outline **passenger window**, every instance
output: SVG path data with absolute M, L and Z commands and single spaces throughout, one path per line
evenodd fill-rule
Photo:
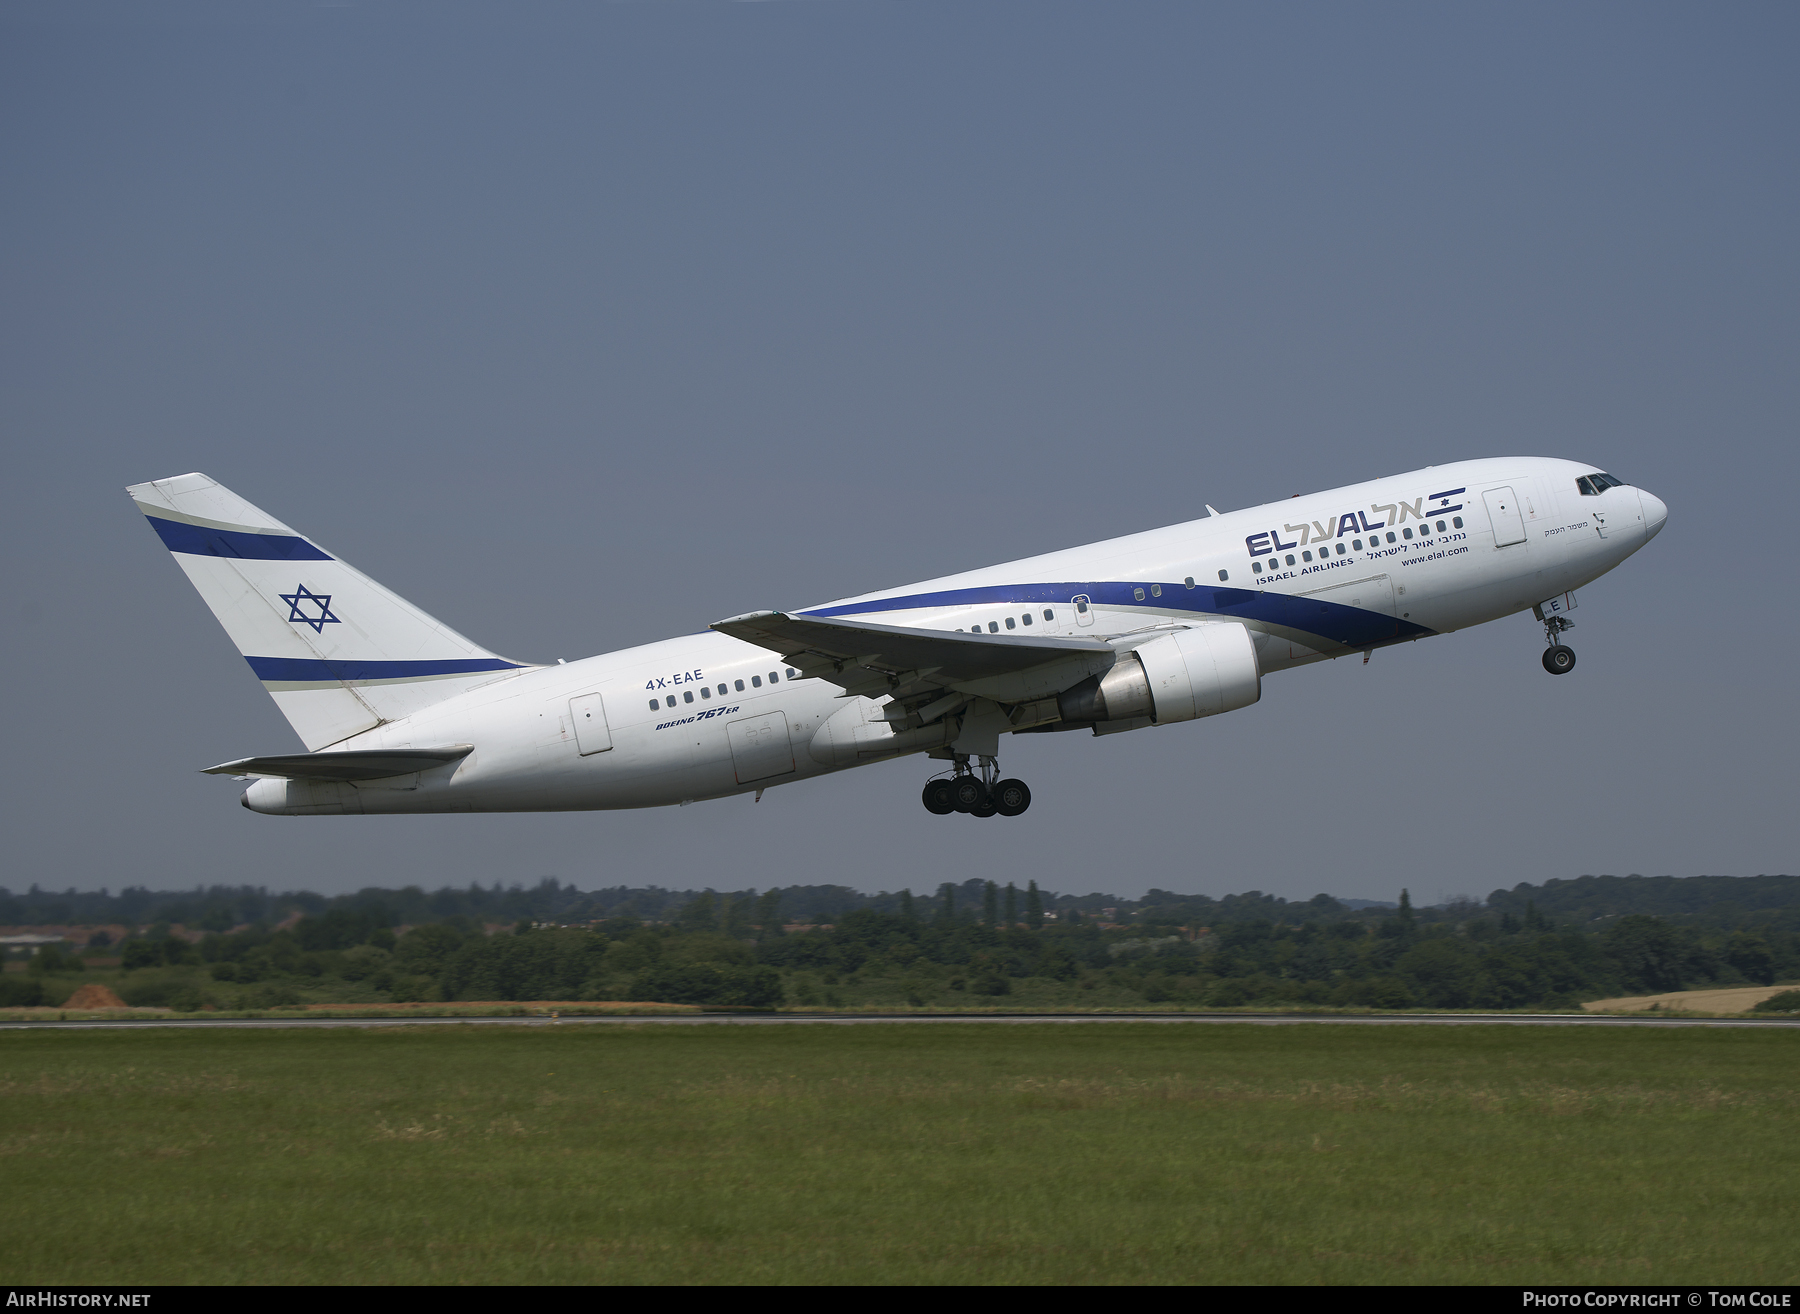
M 1218 571 L 1218 577 L 1221 582 L 1227 581 L 1229 577 L 1227 570 L 1223 569 Z
M 676 703 L 675 697 L 672 694 L 666 697 L 666 706 L 671 709 L 675 707 Z
M 760 688 L 762 685 L 762 678 L 759 676 L 752 676 L 751 681 L 752 687 Z
M 1346 555 L 1346 549 L 1341 541 L 1335 545 L 1335 552 L 1339 555 Z
M 1078 614 L 1086 614 L 1090 608 L 1086 597 L 1075 600 L 1075 606 Z
M 1445 522 L 1440 520 L 1441 521 L 1436 522 L 1436 532 L 1441 533 L 1445 532 L 1446 528 Z
M 997 633 L 999 629 L 998 623 L 991 620 L 988 624 L 988 631 L 991 633 Z
M 1009 616 L 1005 618 L 1005 625 L 1008 630 L 1016 629 L 1015 619 Z
M 1271 558 L 1268 563 L 1268 569 L 1271 571 L 1279 570 L 1280 566 L 1279 559 Z
M 1160 597 L 1162 594 L 1162 589 L 1160 584 L 1153 584 L 1151 587 L 1151 595 L 1154 597 Z
M 799 678 L 797 670 L 794 668 L 786 668 L 785 673 L 787 677 L 790 681 Z
M 705 686 L 701 686 L 700 693 L 702 700 L 708 700 L 711 696 L 711 689 Z
M 1143 588 L 1137 587 L 1133 591 L 1134 600 L 1141 601 L 1145 599 L 1145 592 Z
M 1312 552 L 1309 550 L 1302 552 L 1302 559 L 1306 562 L 1311 562 L 1313 559 Z
M 1252 561 L 1251 566 L 1253 573 L 1261 573 L 1263 568 L 1260 561 Z
M 1052 622 L 1054 619 L 1054 615 L 1052 609 L 1045 609 L 1043 612 L 1043 619 L 1047 622 Z
M 692 703 L 694 699 L 692 691 L 684 691 L 682 696 L 685 703 Z
M 1410 541 L 1413 537 L 1413 532 L 1410 527 L 1402 530 L 1402 534 L 1403 538 Z
M 1396 542 L 1396 535 L 1391 531 L 1387 531 L 1386 536 L 1386 541 L 1391 544 Z
M 1187 576 L 1184 581 L 1185 587 L 1190 590 L 1196 587 L 1194 578 L 1191 576 Z M 1221 572 L 1221 578 L 1224 577 L 1223 572 Z
M 1452 523 L 1455 528 L 1460 529 L 1464 527 L 1464 522 L 1462 517 L 1458 516 L 1453 518 Z
M 1028 612 L 1021 616 L 1021 620 L 1024 626 L 1029 627 L 1033 624 L 1033 619 L 1030 613 Z
M 1355 550 L 1359 551 L 1363 550 L 1364 546 L 1362 539 L 1355 539 L 1353 542 L 1353 546 Z
M 1294 555 L 1290 553 L 1286 555 L 1285 559 L 1287 566 L 1292 566 L 1296 564 Z
M 720 696 L 723 697 L 727 696 L 729 691 L 727 685 L 722 683 L 717 686 L 717 691 Z
M 741 679 L 739 679 L 734 682 L 735 691 L 742 692 L 745 690 L 745 682 Z
M 771 671 L 768 675 L 769 684 L 774 685 L 779 682 L 779 673 Z
M 649 708 L 654 711 L 660 709 L 660 701 L 656 699 L 649 700 Z

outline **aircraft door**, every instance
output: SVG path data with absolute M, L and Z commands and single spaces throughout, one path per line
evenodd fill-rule
M 1074 611 L 1077 625 L 1081 627 L 1093 626 L 1094 620 L 1090 596 L 1083 594 L 1074 596 L 1071 600 L 1071 604 Z
M 596 692 L 570 699 L 571 720 L 574 725 L 579 754 L 584 756 L 609 750 L 613 747 L 601 695 Z
M 1524 521 L 1519 502 L 1512 488 L 1508 486 L 1486 490 L 1483 495 L 1494 533 L 1496 547 L 1503 547 L 1526 541 Z
M 1317 606 L 1302 608 L 1303 628 L 1350 648 L 1356 648 L 1396 636 L 1398 631 L 1395 587 L 1390 576 L 1383 574 L 1335 585 L 1296 596 L 1298 602 Z
M 737 783 L 741 785 L 794 772 L 795 762 L 785 714 L 778 711 L 733 721 L 726 726 Z

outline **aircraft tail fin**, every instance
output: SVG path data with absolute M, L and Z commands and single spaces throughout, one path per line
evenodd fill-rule
M 360 732 L 408 715 L 526 664 L 504 659 L 478 646 L 205 475 L 196 473 L 134 485 L 127 490 L 308 748 L 315 751 Z

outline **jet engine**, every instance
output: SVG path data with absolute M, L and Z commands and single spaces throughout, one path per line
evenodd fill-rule
M 1260 672 L 1251 636 L 1245 626 L 1220 622 L 1181 630 L 1151 641 L 1123 655 L 1107 673 L 1086 679 L 1057 696 L 1058 711 L 1065 722 L 1104 722 L 1146 718 L 1162 725 L 1232 711 L 1260 700 Z

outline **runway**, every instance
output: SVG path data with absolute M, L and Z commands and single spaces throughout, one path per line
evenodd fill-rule
M 0 1023 L 0 1031 L 138 1029 L 142 1028 L 247 1029 L 364 1028 L 402 1026 L 573 1026 L 577 1025 L 730 1026 L 834 1026 L 966 1024 L 989 1025 L 1090 1025 L 1122 1023 L 1279 1026 L 1312 1025 L 1384 1026 L 1513 1026 L 1677 1028 L 1690 1027 L 1800 1029 L 1800 1019 L 1688 1018 L 1605 1015 L 1539 1014 L 1310 1015 L 1304 1014 L 927 1014 L 859 1015 L 815 1014 L 719 1014 L 676 1015 L 536 1016 L 468 1018 L 424 1017 L 355 1018 L 197 1019 L 30 1021 Z

